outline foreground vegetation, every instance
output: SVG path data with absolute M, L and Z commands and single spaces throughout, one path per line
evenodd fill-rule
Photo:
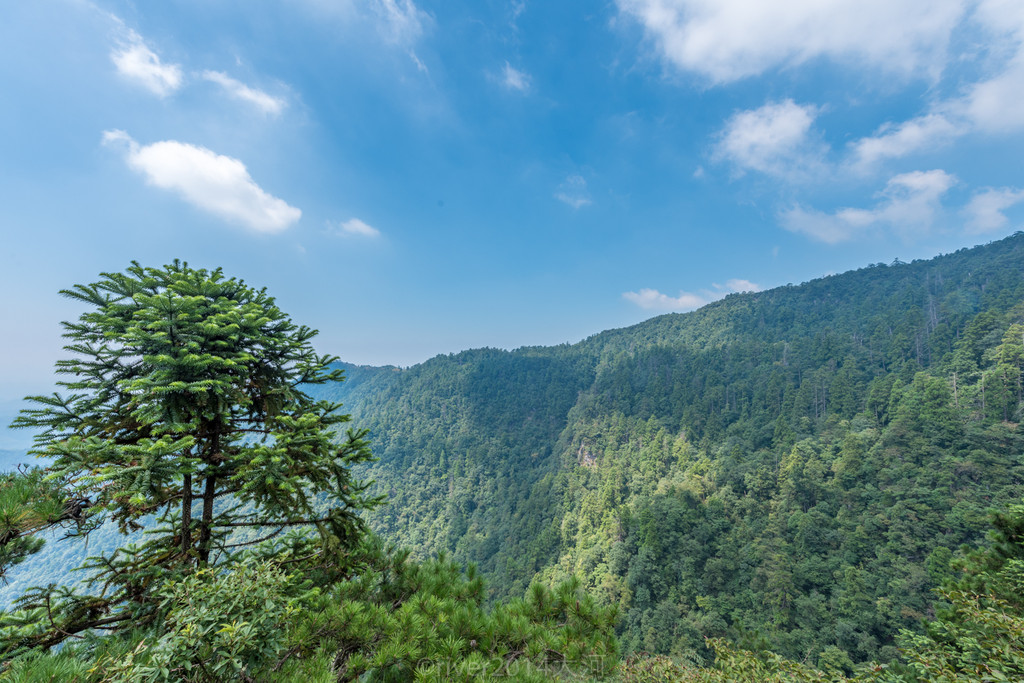
M 271 561 L 252 555 L 227 570 L 200 569 L 187 579 L 165 585 L 160 594 L 159 618 L 146 627 L 127 629 L 113 636 L 90 633 L 56 653 L 37 650 L 8 661 L 1 680 L 17 681 L 292 681 L 317 682 L 352 681 L 606 680 L 627 683 L 679 682 L 683 683 L 863 681 L 867 683 L 900 683 L 1021 680 L 1024 670 L 1024 504 L 995 515 L 991 546 L 959 557 L 939 597 L 937 618 L 926 623 L 924 633 L 902 632 L 899 656 L 888 664 L 868 663 L 847 675 L 838 650 L 831 666 L 815 667 L 762 650 L 746 650 L 719 638 L 708 641 L 715 660 L 702 666 L 667 656 L 635 654 L 620 662 L 613 633 L 614 611 L 600 608 L 572 580 L 552 590 L 535 583 L 524 599 L 487 607 L 482 578 L 444 558 L 418 563 L 409 561 L 407 553 L 384 548 L 371 534 L 346 554 L 347 572 L 338 573 L 339 564 L 305 565 L 284 553 Z

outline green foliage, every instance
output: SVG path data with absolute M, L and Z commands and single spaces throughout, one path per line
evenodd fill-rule
M 119 657 L 100 660 L 93 669 L 104 676 L 104 680 L 137 683 L 154 683 L 158 681 L 254 681 L 253 674 L 276 663 L 284 647 L 286 626 L 298 613 L 310 595 L 301 593 L 301 583 L 267 563 L 245 562 L 226 572 L 204 568 L 177 582 L 167 584 L 160 590 L 161 635 L 151 641 L 144 639 L 130 652 Z
M 772 653 L 745 651 L 720 640 L 709 641 L 715 653 L 714 667 L 703 667 L 679 664 L 665 657 L 633 656 L 623 662 L 619 671 L 620 681 L 674 681 L 686 682 L 747 681 L 807 682 L 812 681 L 863 681 L 867 683 L 955 683 L 1024 680 L 1024 609 L 991 593 L 976 593 L 954 587 L 966 585 L 997 589 L 1016 599 L 1024 592 L 1024 566 L 1018 558 L 1024 551 L 1024 538 L 1007 532 L 1024 524 L 1024 506 L 1015 505 L 994 516 L 993 546 L 968 552 L 963 559 L 955 563 L 963 574 L 959 579 L 950 579 L 938 595 L 946 604 L 935 619 L 925 623 L 924 634 L 905 630 L 899 635 L 900 659 L 886 664 L 872 663 L 861 667 L 850 679 L 843 675 L 853 668 L 838 648 L 827 649 L 819 659 L 820 671 Z
M 950 577 L 939 594 L 947 605 L 937 611 L 937 619 L 926 624 L 924 633 L 902 632 L 901 647 L 905 661 L 888 668 L 879 668 L 873 680 L 909 682 L 928 681 L 952 682 L 967 681 L 1008 681 L 1024 679 L 1024 573 L 1024 505 L 1018 504 L 992 514 L 991 546 L 970 551 L 952 563 L 959 575 Z
M 43 653 L 34 654 L 14 660 L 0 677 L 6 683 L 83 683 L 87 681 L 94 680 L 90 673 L 91 663 L 67 654 L 63 655 L 55 655 Z
M 602 608 L 580 590 L 580 582 L 571 580 L 551 589 L 535 583 L 524 598 L 486 608 L 483 581 L 472 566 L 464 574 L 459 565 L 443 557 L 420 563 L 409 562 L 407 552 L 385 551 L 371 544 L 367 549 L 369 566 L 356 577 L 327 589 L 295 625 L 289 637 L 292 653 L 304 663 L 286 670 L 294 672 L 322 670 L 322 659 L 329 655 L 338 680 L 399 681 L 472 681 L 503 677 L 523 681 L 546 680 L 562 677 L 604 678 L 619 661 L 614 635 L 615 609 Z
M 624 683 L 675 683 L 688 680 L 687 675 L 693 677 L 693 670 L 678 664 L 668 657 L 661 655 L 651 655 L 644 653 L 638 653 L 630 656 L 621 662 L 618 672 L 618 680 Z
M 989 534 L 990 547 L 970 552 L 954 566 L 963 574 L 961 578 L 953 584 L 958 590 L 992 597 L 1019 611 L 1024 611 L 1024 504 L 1017 504 L 992 514 L 992 529 Z
M 715 667 L 702 667 L 677 663 L 665 656 L 633 655 L 620 665 L 619 678 L 623 683 L 811 683 L 841 682 L 849 680 L 840 673 L 820 671 L 772 653 L 758 653 L 736 649 L 721 639 L 711 639 L 708 644 L 716 654 Z
M 953 591 L 941 593 L 942 598 L 952 604 L 950 610 L 940 619 L 929 625 L 927 634 L 904 633 L 900 644 L 907 664 L 894 668 L 893 676 L 883 674 L 878 677 L 880 681 L 928 681 L 942 683 L 977 681 L 1015 681 L 1024 679 L 1024 614 L 1003 602 L 987 597 Z

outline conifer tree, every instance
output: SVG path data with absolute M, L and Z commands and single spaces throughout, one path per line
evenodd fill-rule
M 372 459 L 363 431 L 350 430 L 338 445 L 334 431 L 349 420 L 334 402 L 312 400 L 303 387 L 342 380 L 342 371 L 328 367 L 338 359 L 316 353 L 310 342 L 317 331 L 293 323 L 267 294 L 233 278 L 176 262 L 160 269 L 134 264 L 123 273 L 105 273 L 97 283 L 76 286 L 61 293 L 90 307 L 76 322 L 63 322 L 70 357 L 56 363 L 66 394 L 29 397 L 34 407 L 22 411 L 14 426 L 40 429 L 33 452 L 50 458 L 49 479 L 63 484 L 63 499 L 78 501 L 87 526 L 112 521 L 125 535 L 146 527 L 142 540 L 91 561 L 93 596 L 50 587 L 30 590 L 19 602 L 22 612 L 5 616 L 2 640 L 8 653 L 53 645 L 83 630 L 143 624 L 154 612 L 159 585 L 229 561 L 243 548 L 285 537 L 291 558 L 334 557 L 355 545 L 365 528 L 357 513 L 378 503 L 351 474 L 351 466 Z M 296 537 L 285 533 L 305 526 L 314 533 Z

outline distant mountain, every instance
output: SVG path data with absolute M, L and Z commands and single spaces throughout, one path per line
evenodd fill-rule
M 727 297 L 692 313 L 665 315 L 625 329 L 603 332 L 574 345 L 511 351 L 481 349 L 438 357 L 408 369 L 345 366 L 351 381 L 325 390 L 369 429 L 379 461 L 365 471 L 391 502 L 370 518 L 377 531 L 422 555 L 444 550 L 481 567 L 497 595 L 519 595 L 531 580 L 577 573 L 601 600 L 621 606 L 624 648 L 705 658 L 704 636 L 727 635 L 750 648 L 762 644 L 794 658 L 813 661 L 826 652 L 852 662 L 893 657 L 893 634 L 932 613 L 932 594 L 950 554 L 962 543 L 982 541 L 988 508 L 1020 500 L 1024 490 L 1024 435 L 1020 430 L 1024 358 L 1024 234 L 925 261 L 876 265 L 798 285 Z

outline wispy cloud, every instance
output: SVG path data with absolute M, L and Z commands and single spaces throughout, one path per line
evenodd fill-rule
M 424 23 L 428 16 L 418 8 L 412 0 L 374 0 L 372 6 L 380 20 L 381 29 L 385 37 L 392 42 L 408 46 L 418 40 L 424 31 Z
M 962 211 L 967 220 L 967 228 L 969 232 L 976 233 L 990 232 L 1004 227 L 1009 221 L 1004 211 L 1024 201 L 1024 189 L 996 188 L 987 188 L 975 194 Z
M 252 88 L 222 72 L 207 70 L 201 73 L 202 78 L 218 85 L 230 96 L 247 103 L 267 114 L 279 115 L 286 105 L 285 99 L 272 96 L 261 90 Z
M 942 170 L 912 172 L 894 176 L 878 196 L 879 200 L 873 208 L 844 208 L 832 213 L 828 213 L 796 206 L 781 213 L 779 222 L 788 230 L 802 234 L 822 242 L 833 244 L 849 240 L 873 230 L 887 228 L 906 238 L 931 229 L 941 208 L 941 198 L 956 182 L 956 178 Z
M 417 54 L 414 48 L 425 31 L 425 24 L 429 20 L 429 16 L 417 7 L 413 0 L 373 0 L 371 6 L 378 19 L 378 30 L 387 42 L 404 48 L 419 71 L 429 73 L 427 67 Z
M 150 185 L 174 192 L 186 201 L 203 210 L 257 232 L 274 233 L 285 230 L 300 219 L 302 212 L 266 192 L 254 182 L 243 163 L 236 159 L 216 153 L 206 148 L 171 140 L 141 145 L 122 130 L 113 130 L 104 132 L 103 141 L 109 145 L 118 145 L 124 150 L 126 162 L 130 168 L 142 174 Z
M 713 284 L 711 289 L 706 289 L 696 293 L 692 292 L 680 291 L 677 296 L 671 296 L 654 289 L 647 288 L 623 293 L 623 298 L 640 307 L 647 310 L 668 311 L 679 312 L 693 310 L 725 296 L 730 293 L 748 291 L 753 292 L 762 291 L 760 286 L 748 280 L 740 279 L 729 279 L 725 285 Z
M 376 238 L 381 235 L 380 231 L 357 218 L 352 218 L 335 225 L 331 223 L 332 232 L 341 236 L 350 236 L 368 238 Z
M 528 74 L 520 70 L 514 68 L 506 60 L 501 76 L 501 82 L 507 89 L 523 92 L 529 91 L 531 79 Z
M 166 97 L 180 88 L 183 83 L 183 75 L 181 67 L 176 64 L 164 64 L 156 53 L 151 50 L 136 32 L 129 30 L 125 39 L 120 46 L 111 52 L 111 58 L 120 74 L 126 78 L 139 84 L 160 97 Z
M 739 171 L 752 170 L 767 174 L 794 178 L 823 166 L 823 159 L 827 149 L 812 132 L 812 126 L 819 110 L 814 105 L 799 105 L 790 99 L 780 102 L 768 103 L 757 109 L 738 112 L 728 119 L 715 145 L 714 156 L 717 160 L 729 160 Z
M 963 0 L 933 0 L 924 4 L 918 0 L 852 0 L 767 2 L 763 0 L 616 0 L 621 11 L 639 21 L 663 58 L 674 66 L 703 75 L 715 83 L 726 83 L 781 67 L 790 67 L 820 58 L 865 64 L 898 74 L 926 73 L 936 77 L 944 65 L 949 36 L 965 14 L 966 4 Z
M 880 162 L 894 158 L 899 158 L 922 149 L 933 149 L 950 141 L 962 133 L 962 126 L 944 114 L 932 113 L 897 124 L 888 123 L 881 127 L 873 136 L 862 138 L 851 145 L 852 161 L 854 167 L 860 171 L 867 171 Z
M 428 67 L 416 52 L 417 45 L 432 26 L 432 16 L 419 8 L 413 0 L 297 0 L 296 4 L 314 12 L 322 18 L 340 27 L 348 34 L 356 32 L 373 37 L 374 46 L 406 53 L 419 72 L 429 73 Z
M 554 197 L 560 201 L 568 205 L 574 209 L 579 209 L 592 203 L 587 187 L 586 181 L 581 175 L 575 174 L 571 174 L 557 187 Z

